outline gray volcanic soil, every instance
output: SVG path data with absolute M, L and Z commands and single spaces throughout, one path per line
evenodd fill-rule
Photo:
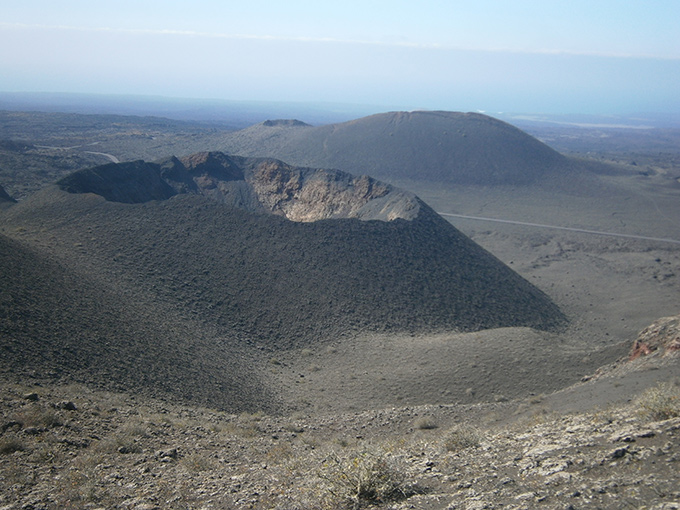
M 132 508 L 137 510 L 202 508 L 215 510 L 246 508 L 263 509 L 374 508 L 438 510 L 457 508 L 586 508 L 614 510 L 622 508 L 675 509 L 679 498 L 677 464 L 680 460 L 680 418 L 641 414 L 652 395 L 585 413 L 555 414 L 550 411 L 549 399 L 537 396 L 525 402 L 407 407 L 327 415 L 281 417 L 245 413 L 238 416 L 141 396 L 97 391 L 79 385 L 45 386 L 9 383 L 0 387 L 0 503 L 6 508 Z M 376 478 L 397 484 L 404 491 L 385 495 L 389 501 L 376 505 L 382 493 L 357 492 L 354 477 L 360 475 L 367 486 Z
M 612 338 L 630 339 L 657 317 L 676 314 L 680 305 L 678 279 L 680 275 L 680 188 L 669 179 L 637 177 L 599 177 L 600 189 L 596 198 L 590 196 L 598 190 L 589 189 L 580 194 L 558 194 L 538 188 L 468 188 L 464 190 L 410 186 L 439 212 L 557 226 L 626 235 L 665 239 L 676 242 L 668 242 L 585 233 L 530 226 L 445 216 L 451 222 L 520 273 L 552 296 L 567 314 L 596 338 L 606 335 Z
M 68 382 L 77 381 L 97 384 L 122 391 L 141 390 L 151 393 L 174 395 L 177 399 L 215 405 L 229 395 L 225 404 L 236 410 L 277 410 L 280 404 L 269 388 L 264 387 L 257 376 L 258 354 L 232 337 L 220 337 L 195 318 L 175 313 L 174 309 L 142 292 L 131 293 L 129 289 L 121 291 L 120 281 L 108 274 L 80 270 L 77 263 L 71 267 L 40 249 L 0 234 L 0 264 L 3 270 L 0 285 L 2 300 L 0 307 L 0 337 L 2 341 L 2 362 L 0 372 L 4 377 Z
M 489 249 L 493 249 L 511 266 L 554 298 L 572 322 L 564 332 L 548 333 L 526 328 L 491 329 L 474 333 L 404 334 L 362 334 L 362 328 L 339 327 L 331 317 L 316 317 L 312 323 L 323 326 L 293 334 L 301 341 L 284 350 L 260 349 L 279 336 L 284 342 L 304 304 L 293 299 L 278 319 L 273 320 L 268 305 L 257 305 L 264 337 L 248 351 L 252 363 L 276 398 L 295 409 L 324 413 L 432 403 L 499 401 L 549 393 L 574 383 L 626 354 L 637 332 L 659 316 L 677 314 L 678 292 L 676 272 L 679 266 L 677 250 L 673 244 L 605 237 L 522 226 L 453 219 Z M 166 317 L 221 321 L 224 332 L 225 320 L 209 308 L 218 302 L 205 293 L 211 279 L 202 275 L 202 256 L 180 270 L 195 275 L 180 281 L 167 270 L 178 271 L 177 263 L 157 258 L 165 238 L 184 253 L 197 251 L 170 231 L 170 225 L 181 224 L 169 207 L 161 208 L 150 221 L 165 237 L 150 236 L 145 248 L 129 249 L 113 230 L 104 235 L 108 243 L 92 242 L 103 234 L 90 226 L 88 237 L 69 237 L 66 245 L 83 243 L 71 256 L 82 271 L 95 251 L 110 246 L 114 251 L 104 250 L 120 269 L 101 275 L 106 282 L 125 282 L 124 267 L 142 262 L 133 277 L 149 284 L 142 304 Z M 487 189 L 474 196 L 469 189 L 452 200 L 453 191 L 439 188 L 434 193 L 459 205 L 455 212 L 500 214 L 505 196 Z M 94 218 L 127 224 L 135 216 L 138 231 L 145 228 L 139 212 L 154 210 L 148 206 L 100 207 Z M 192 217 L 201 219 L 193 243 L 209 235 L 206 226 L 225 223 L 225 218 L 217 219 L 215 206 L 199 203 Z M 581 218 L 597 218 L 607 206 L 607 201 L 590 202 L 573 198 Z M 291 230 L 281 248 L 272 250 L 270 269 L 259 268 L 262 276 L 281 273 L 280 250 L 292 250 Z M 629 397 L 626 385 L 609 386 L 607 397 L 598 396 L 598 401 Z M 160 313 L 161 303 L 177 300 L 182 305 Z M 177 282 L 172 288 L 158 285 L 159 279 Z M 548 215 L 539 217 L 519 216 L 523 220 L 550 220 Z M 488 208 L 464 209 L 465 204 L 486 204 Z M 74 233 L 83 230 L 70 219 L 69 227 Z M 202 283 L 198 287 L 184 284 L 195 277 Z M 640 391 L 656 380 L 652 377 L 634 391 Z M 380 305 L 373 300 L 370 308 L 375 314 Z M 233 255 L 219 257 L 235 263 Z M 130 236 L 129 225 L 120 235 Z M 567 214 L 552 219 L 566 221 Z M 616 195 L 610 204 L 621 204 Z M 123 212 L 128 219 L 114 219 Z M 276 229 L 289 225 L 284 219 Z M 594 221 L 585 227 L 599 227 Z M 585 208 L 591 203 L 590 217 Z M 102 270 L 101 264 L 89 270 Z M 353 274 L 349 264 L 347 275 Z

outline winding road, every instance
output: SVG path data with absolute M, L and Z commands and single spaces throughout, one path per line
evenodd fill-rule
M 35 147 L 45 149 L 64 151 L 65 150 L 73 150 L 82 148 L 86 146 L 90 146 L 99 144 L 101 142 L 93 142 L 86 145 L 82 145 L 66 147 L 49 146 L 41 145 L 35 145 Z M 111 154 L 101 152 L 87 151 L 81 151 L 85 153 L 102 156 L 108 158 L 111 162 L 115 163 L 119 163 L 120 161 L 117 157 Z
M 120 161 L 118 158 L 113 155 L 107 153 L 88 151 L 83 151 L 88 154 L 99 155 L 107 158 L 114 163 L 119 163 Z
M 616 237 L 643 240 L 680 244 L 680 240 L 665 238 L 660 238 L 636 235 L 591 230 L 542 224 L 516 221 L 494 218 L 473 216 L 457 214 L 438 212 L 439 215 L 444 216 L 483 221 L 519 225 L 533 227 L 553 229 L 590 234 L 596 235 Z

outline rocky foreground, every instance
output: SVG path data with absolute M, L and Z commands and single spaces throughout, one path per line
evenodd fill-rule
M 560 415 L 548 412 L 540 395 L 528 401 L 460 406 L 424 406 L 320 417 L 298 416 L 280 417 L 251 414 L 234 415 L 123 394 L 105 393 L 78 386 L 21 385 L 5 382 L 0 401 L 0 508 L 30 510 L 66 508 L 186 509 L 276 508 L 281 509 L 360 508 L 478 509 L 487 508 L 528 509 L 629 508 L 680 509 L 680 389 L 671 382 L 658 385 L 623 407 Z

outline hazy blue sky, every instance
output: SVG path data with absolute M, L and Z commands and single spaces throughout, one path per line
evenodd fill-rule
M 409 108 L 561 113 L 630 113 L 652 111 L 680 112 L 680 0 L 515 0 L 325 1 L 288 0 L 279 2 L 259 0 L 220 1 L 70 0 L 3 0 L 0 4 L 0 90 L 135 94 L 243 100 L 277 100 L 350 102 Z

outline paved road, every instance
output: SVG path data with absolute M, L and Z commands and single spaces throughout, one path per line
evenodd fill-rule
M 563 230 L 582 233 L 598 235 L 643 240 L 680 244 L 680 240 L 644 236 L 591 230 L 542 224 L 517 221 L 493 218 L 472 216 L 466 215 L 438 212 L 442 216 L 493 222 L 520 225 L 525 226 Z

